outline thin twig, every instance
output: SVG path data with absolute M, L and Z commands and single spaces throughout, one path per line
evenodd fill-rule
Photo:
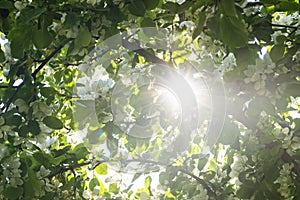
M 181 168 L 179 168 L 179 171 L 187 175 L 188 175 L 193 178 L 204 187 L 207 191 L 208 195 L 215 197 L 217 197 L 217 195 L 208 185 L 204 180 L 190 172 L 185 169 Z
M 77 193 L 76 195 L 77 191 L 77 178 L 75 170 L 72 168 L 71 170 L 73 174 L 74 178 L 73 192 L 74 198 L 75 199 L 76 199 Z
M 11 87 L 7 85 L 1 85 L 0 88 L 1 89 L 14 88 L 18 88 L 18 86 L 13 86 Z
M 300 27 L 295 26 L 285 25 L 279 24 L 275 24 L 271 23 L 270 25 L 274 27 L 288 28 L 294 29 L 298 29 Z
M 65 40 L 67 41 L 57 47 L 48 57 L 43 60 L 42 61 L 38 68 L 34 71 L 31 75 L 35 81 L 37 73 L 48 63 L 51 59 L 52 58 L 63 48 L 66 43 L 70 41 L 70 38 L 69 40 Z
M 132 41 L 134 42 L 128 42 L 130 41 L 126 38 L 123 38 L 122 41 L 123 48 L 124 47 L 142 56 L 148 61 L 154 63 L 165 65 L 170 65 L 167 62 L 159 58 L 153 54 L 147 51 L 141 47 L 140 46 L 138 41 L 136 40 Z
M 4 107 L 3 111 L 6 112 L 10 106 L 13 100 L 17 94 L 24 84 L 25 83 L 25 79 L 23 79 L 23 82 L 19 85 L 17 86 L 15 91 L 12 95 L 8 100 L 6 104 L 6 107 Z
M 53 51 L 39 66 L 31 75 L 34 80 L 36 79 L 36 76 L 37 74 L 47 63 L 53 57 L 63 48 L 65 44 L 71 40 L 72 39 L 69 39 L 67 40 Z M 7 111 L 10 105 L 15 97 L 19 91 L 23 86 L 25 82 L 25 78 L 21 84 L 17 86 L 15 91 L 12 95 L 8 100 L 6 104 L 6 106 L 2 111 L 4 110 L 4 112 Z

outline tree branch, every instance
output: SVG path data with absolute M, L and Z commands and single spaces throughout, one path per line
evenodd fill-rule
M 39 71 L 50 61 L 52 57 L 53 57 L 63 48 L 65 44 L 71 40 L 72 39 L 69 39 L 64 42 L 64 43 L 60 45 L 44 60 L 42 62 L 39 66 L 31 75 L 34 80 L 36 79 L 36 76 Z M 23 82 L 19 85 L 15 87 L 16 89 L 14 93 L 12 95 L 8 100 L 6 104 L 6 107 L 3 108 L 2 111 L 7 111 L 10 105 L 15 97 L 19 91 L 23 86 L 25 82 L 25 79 L 23 79 Z M 6 86 L 2 87 L 5 88 L 6 88 Z
M 13 86 L 11 87 L 7 85 L 0 85 L 0 89 L 14 88 L 18 88 L 18 86 Z
M 275 24 L 271 23 L 270 25 L 274 27 L 288 28 L 294 29 L 298 29 L 300 27 L 295 26 L 285 25 L 279 24 Z
M 48 63 L 51 59 L 52 58 L 63 48 L 65 44 L 71 40 L 72 39 L 69 39 L 67 40 L 62 44 L 57 47 L 46 59 L 42 60 L 41 64 L 39 66 L 31 75 L 35 81 L 37 73 Z
M 177 170 L 193 178 L 207 190 L 208 195 L 213 197 L 217 197 L 217 195 L 204 180 L 185 169 L 181 167 L 177 167 Z M 75 173 L 74 169 L 91 164 L 93 163 L 91 161 L 87 161 L 89 162 L 73 165 L 75 166 L 70 166 L 62 169 L 54 173 L 49 175 L 48 178 L 51 178 L 59 174 L 61 174 L 68 171 L 72 171 L 73 175 Z M 138 162 L 146 164 L 154 164 L 166 167 L 170 166 L 173 164 L 168 164 L 161 162 L 151 160 L 139 159 L 130 159 L 128 160 L 127 160 L 122 161 L 128 163 L 133 162 Z M 103 163 L 116 162 L 114 161 L 99 160 L 93 167 L 92 169 L 95 170 L 96 167 Z
M 260 6 L 264 6 L 264 4 L 260 2 L 248 2 L 246 6 L 247 7 L 251 7 Z
M 13 100 L 17 94 L 24 84 L 25 83 L 25 79 L 23 79 L 23 81 L 20 85 L 16 86 L 16 90 L 15 91 L 12 95 L 8 100 L 6 103 L 6 107 L 4 107 L 3 111 L 6 112 L 10 106 Z
M 206 189 L 209 196 L 217 197 L 217 195 L 208 185 L 204 180 L 190 172 L 182 168 L 179 168 L 179 171 L 187 175 L 188 175 L 193 178 L 199 183 Z
M 122 43 L 123 47 L 124 47 L 142 56 L 148 61 L 154 63 L 165 65 L 170 65 L 167 62 L 159 58 L 153 54 L 149 52 L 142 48 L 137 40 L 133 39 L 133 42 L 129 42 L 128 38 L 122 38 Z

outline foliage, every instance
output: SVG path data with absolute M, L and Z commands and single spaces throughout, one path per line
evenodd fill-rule
M 258 1 L 236 0 L 197 0 L 181 1 L 151 0 L 43 0 L 21 1 L 1 0 L 0 5 L 0 25 L 1 37 L 0 106 L 2 111 L 0 115 L 0 199 L 208 199 L 297 199 L 300 195 L 300 114 L 300 65 L 300 44 L 299 15 L 300 5 L 298 0 L 262 0 Z M 152 64 L 168 64 L 178 69 L 191 63 L 198 69 L 209 74 L 220 72 L 224 82 L 226 97 L 226 117 L 222 133 L 215 145 L 209 143 L 210 153 L 206 155 L 205 138 L 201 132 L 194 137 L 179 134 L 179 139 L 170 144 L 174 149 L 170 151 L 164 149 L 168 139 L 162 136 L 153 141 L 139 139 L 126 134 L 126 130 L 116 126 L 110 102 L 115 85 L 128 72 L 134 74 L 123 84 L 138 98 L 146 97 L 138 92 L 135 82 L 139 75 L 148 73 Z M 97 93 L 99 97 L 95 103 L 77 101 L 80 91 L 73 92 L 77 81 L 85 77 L 81 69 L 91 69 L 85 58 L 101 43 L 112 36 L 122 32 L 137 29 L 143 27 L 163 28 L 167 32 L 154 36 L 155 49 L 148 46 L 141 51 L 128 51 L 129 45 L 138 45 L 132 40 L 111 40 L 109 50 L 94 62 L 109 62 L 109 67 L 102 70 Z M 134 162 L 143 171 L 134 171 L 128 183 L 144 178 L 144 184 L 135 188 L 129 184 L 124 184 L 121 174 L 125 173 Z M 90 109 L 95 110 L 98 121 L 94 124 L 89 119 Z M 155 185 L 149 170 L 158 172 L 159 183 Z M 167 44 L 166 36 L 174 34 L 176 40 Z M 74 110 L 84 116 L 80 121 L 73 116 Z M 187 116 L 194 111 L 186 104 Z M 140 36 L 146 38 L 152 33 L 147 31 Z M 126 158 L 119 149 L 129 151 Z M 188 149 L 181 149 L 182 144 L 189 144 Z M 167 115 L 165 123 L 170 123 L 171 117 Z M 150 98 L 134 102 L 154 101 Z M 197 58 L 190 59 L 193 52 Z M 223 112 L 220 106 L 215 111 Z M 164 48 L 171 46 L 172 52 Z M 137 112 L 139 105 L 135 104 Z

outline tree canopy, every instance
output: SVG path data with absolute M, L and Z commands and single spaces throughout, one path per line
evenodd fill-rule
M 167 199 L 298 199 L 300 195 L 300 33 L 299 0 L 88 0 L 0 0 L 0 7 L 0 109 L 0 199 Z

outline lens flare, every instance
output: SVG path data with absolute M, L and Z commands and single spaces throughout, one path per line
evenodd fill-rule
M 74 118 L 80 129 L 89 126 L 98 127 L 87 135 L 87 146 L 99 145 L 95 149 L 107 148 L 101 152 L 106 152 L 104 158 L 109 157 L 114 163 L 109 166 L 128 172 L 129 167 L 134 173 L 154 170 L 158 168 L 152 163 L 164 161 L 169 162 L 181 156 L 185 156 L 191 143 L 197 143 L 194 139 L 195 135 L 200 135 L 198 139 L 200 148 L 206 149 L 205 145 L 212 146 L 217 140 L 223 125 L 225 110 L 224 90 L 220 76 L 200 67 L 198 61 L 189 62 L 189 57 L 182 58 L 184 64 L 178 65 L 166 62 L 153 53 L 159 54 L 161 51 L 172 52 L 172 37 L 168 37 L 168 29 L 145 28 L 134 30 L 130 30 L 112 37 L 100 43 L 79 68 L 79 76 L 75 85 L 74 93 L 78 96 L 79 100 L 74 103 L 75 107 Z M 189 49 L 192 44 L 173 50 L 178 51 L 186 48 L 187 53 L 193 51 Z M 148 164 L 138 160 L 151 160 Z M 152 53 L 149 49 L 155 50 Z

